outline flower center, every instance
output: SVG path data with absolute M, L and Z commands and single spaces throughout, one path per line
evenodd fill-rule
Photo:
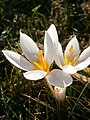
M 69 49 L 69 57 L 67 59 L 67 57 L 64 53 L 64 61 L 63 66 L 66 65 L 70 65 L 74 66 L 76 63 L 77 57 L 74 57 L 73 59 L 73 55 L 75 51 L 73 48 L 73 47 L 72 45 Z
M 38 55 L 40 56 L 36 56 L 37 59 L 38 60 L 33 63 L 35 66 L 34 70 L 42 70 L 47 72 L 48 74 L 50 70 L 49 71 L 49 66 L 47 61 L 45 61 L 43 55 L 41 51 L 38 51 Z
M 66 89 L 66 88 L 54 87 L 54 89 L 55 89 L 57 93 L 64 93 Z
M 56 91 L 59 92 L 60 92 L 60 88 L 56 88 Z

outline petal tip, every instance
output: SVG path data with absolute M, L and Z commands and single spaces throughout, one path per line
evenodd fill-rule
M 10 51 L 8 50 L 2 50 L 2 52 L 4 55 L 8 52 Z

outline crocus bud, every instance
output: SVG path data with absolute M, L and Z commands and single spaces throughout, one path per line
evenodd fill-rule
M 65 88 L 56 87 L 55 85 L 54 90 L 55 98 L 62 104 L 63 104 L 65 100 L 65 95 L 66 97 L 65 93 L 66 95 L 66 88 L 64 87 Z

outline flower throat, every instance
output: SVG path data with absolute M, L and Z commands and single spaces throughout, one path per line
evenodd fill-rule
M 47 72 L 48 74 L 50 70 L 49 71 L 49 66 L 47 61 L 45 61 L 43 55 L 41 51 L 38 51 L 38 55 L 40 56 L 36 56 L 37 60 L 37 63 L 35 60 L 34 64 L 35 66 L 34 70 L 42 70 Z
M 64 56 L 64 61 L 63 66 L 66 65 L 70 65 L 74 66 L 76 63 L 77 57 L 74 57 L 73 59 L 73 55 L 75 52 L 75 50 L 74 50 L 72 45 L 69 49 L 69 57 L 68 59 L 65 53 Z

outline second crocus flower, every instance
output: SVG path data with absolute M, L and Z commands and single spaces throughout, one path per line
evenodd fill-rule
M 55 29 L 50 30 L 50 32 L 48 33 L 52 40 L 52 41 L 56 40 L 55 44 L 54 45 L 54 58 L 55 62 L 60 68 L 61 69 L 56 69 L 50 72 L 52 73 L 48 75 L 47 78 L 51 85 L 52 84 L 54 87 L 55 85 L 54 90 L 54 91 L 56 99 L 60 101 L 60 102 L 64 102 L 65 98 L 65 95 L 66 87 L 70 86 L 72 84 L 73 80 L 71 77 L 71 75 L 76 73 L 76 72 L 81 70 L 87 67 L 90 63 L 90 46 L 84 50 L 81 54 L 80 53 L 80 50 L 78 41 L 75 35 L 74 37 L 73 37 L 67 45 L 65 50 L 63 54 L 63 52 L 62 47 L 58 40 L 58 36 L 57 31 L 54 25 L 53 24 L 54 28 Z M 79 53 L 80 55 L 79 57 Z

